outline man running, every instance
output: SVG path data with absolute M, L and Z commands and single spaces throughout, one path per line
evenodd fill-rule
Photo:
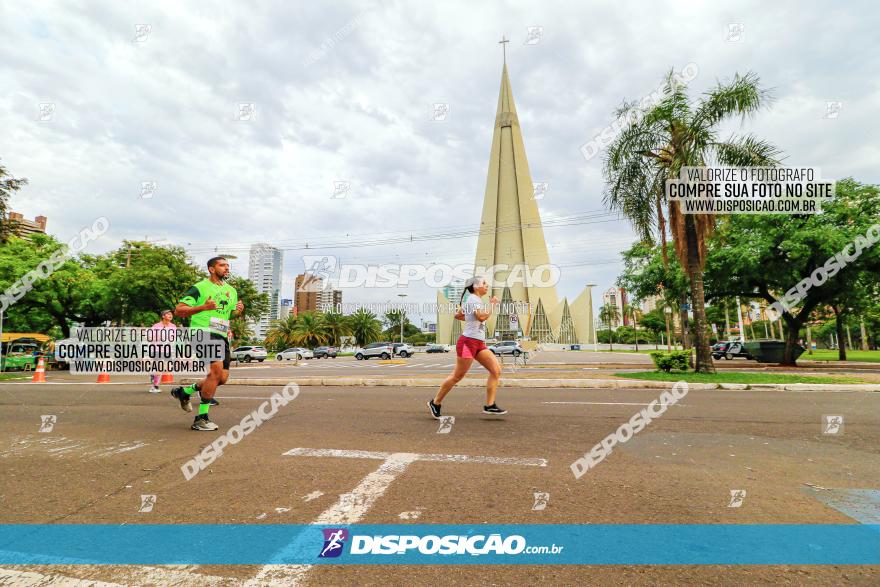
M 174 314 L 180 318 L 190 317 L 190 328 L 209 330 L 211 340 L 223 341 L 224 345 L 224 360 L 212 362 L 206 377 L 201 382 L 184 387 L 175 387 L 170 394 L 179 401 L 181 408 L 188 413 L 192 411 L 190 396 L 198 390 L 201 397 L 198 414 L 195 418 L 191 429 L 201 431 L 215 431 L 219 427 L 209 419 L 208 414 L 216 388 L 226 383 L 228 379 L 231 356 L 228 339 L 230 316 L 242 314 L 244 306 L 238 299 L 236 290 L 225 282 L 229 274 L 229 263 L 224 257 L 213 257 L 207 263 L 209 278 L 198 282 L 186 292 L 176 307 Z
M 161 311 L 160 316 L 162 319 L 151 327 L 151 330 L 176 329 L 176 325 L 172 323 L 173 313 L 170 309 Z M 151 387 L 149 391 L 151 393 L 160 393 L 160 384 L 162 373 L 153 373 L 151 376 Z

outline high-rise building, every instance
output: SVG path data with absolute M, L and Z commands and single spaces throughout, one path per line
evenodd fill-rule
M 342 304 L 342 294 L 341 290 L 329 288 L 323 279 L 307 272 L 297 276 L 295 281 L 294 304 L 297 313 L 304 312 L 323 312 L 337 309 Z
M 624 306 L 628 303 L 626 291 L 622 288 L 618 288 L 612 287 L 603 293 L 603 305 L 611 305 L 617 308 L 618 319 L 610 320 L 611 324 L 605 324 L 604 327 L 615 329 L 622 325 L 629 325 L 629 319 L 624 312 Z
M 558 297 L 555 284 L 539 286 L 526 279 L 513 279 L 504 284 L 510 274 L 517 270 L 516 278 L 523 274 L 516 267 L 525 268 L 525 272 L 531 272 L 542 266 L 550 266 L 549 257 L 535 194 L 537 188 L 531 177 L 507 68 L 503 66 L 500 92 L 497 106 L 475 262 L 477 269 L 506 264 L 510 270 L 495 272 L 493 288 L 489 295 L 496 295 L 502 302 L 500 312 L 489 318 L 486 323 L 489 337 L 508 339 L 526 336 L 535 341 L 567 344 L 576 343 L 586 344 L 594 342 L 591 292 L 589 286 L 572 302 Z M 462 326 L 447 309 L 459 301 L 437 291 L 438 309 L 437 343 L 453 344 Z
M 464 289 L 464 281 L 454 281 L 443 288 L 442 292 L 446 299 L 453 303 L 457 303 L 461 300 Z
M 258 292 L 265 293 L 269 296 L 269 307 L 268 312 L 251 325 L 258 340 L 264 338 L 272 321 L 279 319 L 283 254 L 281 250 L 264 243 L 259 243 L 250 247 L 248 279 L 253 282 Z
M 9 220 L 16 223 L 15 234 L 20 237 L 27 238 L 31 235 L 37 233 L 46 233 L 47 216 L 38 216 L 32 221 L 24 219 L 22 214 L 10 211 L 8 215 Z

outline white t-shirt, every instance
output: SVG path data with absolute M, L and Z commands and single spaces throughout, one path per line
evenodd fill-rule
M 480 297 L 475 294 L 468 294 L 462 307 L 465 316 L 464 319 L 465 324 L 462 333 L 463 336 L 483 341 L 486 339 L 486 335 L 485 324 L 478 319 L 474 312 L 477 309 L 484 309 L 485 307 Z

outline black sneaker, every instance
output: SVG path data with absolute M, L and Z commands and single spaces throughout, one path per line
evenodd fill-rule
M 507 411 L 497 406 L 494 402 L 492 405 L 483 407 L 483 413 L 487 414 L 498 415 L 503 415 L 508 413 Z
M 434 403 L 432 398 L 428 401 L 428 406 L 430 410 L 432 417 L 439 420 L 441 417 L 441 406 Z
M 171 390 L 171 394 L 175 399 L 179 400 L 181 409 L 187 412 L 192 412 L 192 408 L 190 400 L 190 396 L 183 391 L 183 387 L 176 387 Z
M 205 417 L 199 416 L 196 417 L 191 427 L 192 430 L 203 431 L 215 431 L 219 429 L 218 425 L 208 419 L 207 415 L 203 416 Z
M 220 404 L 221 403 L 214 398 L 211 398 L 208 403 L 212 406 L 219 406 Z M 202 401 L 204 401 L 203 399 L 202 397 Z

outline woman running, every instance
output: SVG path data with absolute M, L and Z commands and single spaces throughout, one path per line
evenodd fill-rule
M 492 296 L 487 308 L 480 298 L 485 295 L 490 287 L 483 277 L 472 277 L 466 283 L 462 298 L 463 303 L 461 308 L 456 314 L 456 319 L 462 320 L 466 323 L 456 345 L 457 359 L 453 373 L 445 379 L 435 397 L 427 402 L 431 415 L 436 419 L 441 419 L 441 403 L 450 390 L 466 375 L 475 359 L 489 372 L 486 394 L 487 398 L 483 413 L 495 415 L 502 415 L 508 412 L 495 404 L 496 391 L 500 380 L 501 369 L 495 356 L 485 345 L 486 333 L 485 321 L 492 315 L 492 306 L 499 303 L 498 297 Z

